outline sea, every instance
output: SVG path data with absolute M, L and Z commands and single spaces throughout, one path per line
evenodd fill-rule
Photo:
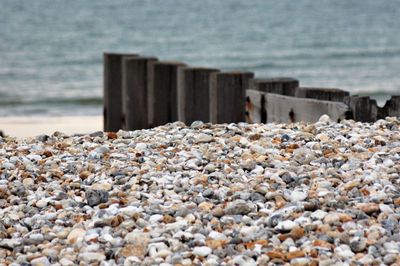
M 0 116 L 49 116 L 72 115 L 102 115 L 103 52 L 128 52 L 157 57 L 161 60 L 181 61 L 193 66 L 214 67 L 223 70 L 236 70 L 253 71 L 257 77 L 291 77 L 299 79 L 301 86 L 338 88 L 348 90 L 351 94 L 370 95 L 381 105 L 393 94 L 400 94 L 400 0 L 245 0 L 145 0 L 139 1 L 117 0 L 98 0 L 92 1 L 70 0 L 0 0 Z

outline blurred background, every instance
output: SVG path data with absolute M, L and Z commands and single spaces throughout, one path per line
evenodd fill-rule
M 155 56 L 162 60 L 179 60 L 191 65 L 215 67 L 225 70 L 245 70 L 255 72 L 257 77 L 289 76 L 299 79 L 302 86 L 336 87 L 347 90 L 354 94 L 373 95 L 381 104 L 392 94 L 398 94 L 400 90 L 400 22 L 399 18 L 400 1 L 388 0 L 318 0 L 282 0 L 276 1 L 254 0 L 250 1 L 228 0 L 224 1 L 206 0 L 199 1 L 169 0 L 135 1 L 113 0 L 82 1 L 78 0 L 0 0 L 0 116 L 47 116 L 102 115 L 102 55 L 104 51 L 129 52 Z

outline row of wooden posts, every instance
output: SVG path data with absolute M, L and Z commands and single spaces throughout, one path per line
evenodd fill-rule
M 339 89 L 309 88 L 300 87 L 299 81 L 291 78 L 256 79 L 252 72 L 221 72 L 219 69 L 192 67 L 180 62 L 163 62 L 154 57 L 144 57 L 136 54 L 104 53 L 104 131 L 132 130 L 148 128 L 165 124 L 170 122 L 181 121 L 188 125 L 197 120 L 215 123 L 262 122 L 294 122 L 302 120 L 311 122 L 315 122 L 321 115 L 326 113 L 334 119 L 351 118 L 359 121 L 368 122 L 387 116 L 400 116 L 400 96 L 393 96 L 383 108 L 379 108 L 374 101 L 366 97 L 350 96 L 348 92 Z

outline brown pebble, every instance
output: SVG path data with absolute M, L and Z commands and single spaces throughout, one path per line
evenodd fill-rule
M 286 254 L 286 260 L 289 261 L 295 258 L 305 257 L 306 256 L 305 252 L 301 250 L 297 250 L 297 251 L 290 252 Z
M 320 239 L 316 240 L 315 240 L 312 245 L 316 247 L 319 247 L 328 248 L 332 250 L 336 247 L 332 244 L 326 241 L 322 240 L 318 240 Z
M 293 240 L 297 240 L 301 238 L 305 235 L 305 230 L 303 228 L 296 226 L 298 227 L 296 227 L 291 230 L 289 234 L 290 236 Z
M 227 240 L 221 240 L 211 239 L 207 239 L 206 242 L 206 246 L 207 246 L 213 249 L 216 249 L 225 247 L 228 242 Z
M 110 139 L 117 139 L 118 137 L 116 133 L 114 132 L 107 132 L 106 134 L 109 140 Z
M 285 256 L 282 252 L 278 251 L 270 251 L 265 254 L 271 259 L 278 259 L 285 260 Z
M 91 172 L 89 171 L 82 171 L 79 175 L 80 178 L 84 180 L 85 179 L 91 175 Z
M 174 217 L 167 214 L 165 215 L 164 215 L 163 220 L 164 224 L 165 222 L 166 224 L 175 222 L 176 220 Z
M 284 200 L 282 196 L 278 195 L 276 196 L 275 197 L 275 201 L 277 209 L 279 209 L 285 206 L 286 205 L 286 201 Z
M 310 256 L 313 258 L 317 258 L 318 256 L 318 250 L 316 249 L 312 249 L 310 252 Z
M 49 157 L 53 156 L 52 152 L 48 150 L 45 150 L 43 153 L 44 156 L 48 158 Z
M 379 209 L 379 205 L 375 203 L 357 203 L 355 207 L 360 210 L 367 214 L 371 214 L 375 212 L 377 212 L 381 209 Z

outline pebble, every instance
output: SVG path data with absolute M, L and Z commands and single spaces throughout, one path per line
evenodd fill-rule
M 289 231 L 296 227 L 297 225 L 297 223 L 290 220 L 285 220 L 287 221 L 282 221 L 278 223 L 278 225 L 274 228 L 280 231 Z
M 30 262 L 32 266 L 50 266 L 51 264 L 47 257 L 40 257 L 36 258 L 32 260 L 30 261 L 32 262 Z
M 193 254 L 197 256 L 205 257 L 209 255 L 210 253 L 211 255 L 212 250 L 211 248 L 204 246 L 202 247 L 195 247 L 193 250 Z
M 253 203 L 244 201 L 245 200 L 235 200 L 235 201 L 228 203 L 227 208 L 226 206 L 225 213 L 228 215 L 244 215 L 249 213 L 255 209 L 255 205 Z
M 104 190 L 98 190 L 88 189 L 85 193 L 85 197 L 88 205 L 92 207 L 93 207 L 101 203 L 106 203 L 108 200 L 108 192 Z
M 305 200 L 307 197 L 307 193 L 303 191 L 298 190 L 294 190 L 296 191 L 291 192 L 290 197 L 290 201 L 292 202 L 296 202 Z
M 0 265 L 11 265 L 177 265 L 362 265 L 398 264 L 400 251 L 400 181 L 400 121 L 395 118 L 386 118 L 373 123 L 363 123 L 346 120 L 336 123 L 324 115 L 317 123 L 269 124 L 226 124 L 216 125 L 195 121 L 189 128 L 179 121 L 151 129 L 69 136 L 58 132 L 52 135 L 20 140 L 3 138 L 0 143 Z
M 69 244 L 74 244 L 78 242 L 83 240 L 86 233 L 86 230 L 85 230 L 81 228 L 75 228 L 77 229 L 73 229 L 69 234 L 68 233 L 67 240 Z

